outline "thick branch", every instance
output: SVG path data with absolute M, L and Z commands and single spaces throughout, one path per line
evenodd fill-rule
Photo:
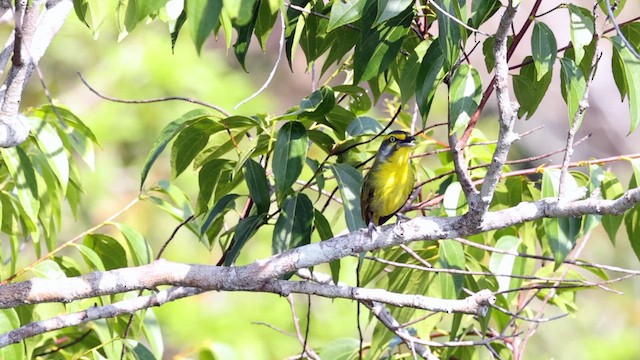
M 12 64 L 4 83 L 0 89 L 0 147 L 11 147 L 16 146 L 25 141 L 29 133 L 29 129 L 23 116 L 19 114 L 20 103 L 23 90 L 26 83 L 51 41 L 62 25 L 73 7 L 72 0 L 49 1 L 41 17 L 41 9 L 45 0 L 33 0 L 26 10 L 16 12 L 16 25 Z

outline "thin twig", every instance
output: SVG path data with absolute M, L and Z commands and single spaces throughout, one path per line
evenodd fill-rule
M 488 37 L 491 36 L 491 35 L 479 30 L 472 27 L 468 25 L 453 15 L 449 13 L 444 9 L 438 5 L 435 1 L 429 1 L 428 3 L 434 8 L 438 11 L 458 24 L 468 30 L 474 33 L 480 34 Z

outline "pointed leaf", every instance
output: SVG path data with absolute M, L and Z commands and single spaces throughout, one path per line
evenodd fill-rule
M 261 0 L 259 4 L 258 13 L 258 17 L 256 23 L 254 32 L 263 51 L 266 51 L 266 43 L 268 38 L 271 33 L 277 18 L 279 4 L 279 0 Z
M 207 144 L 213 128 L 214 124 L 213 120 L 204 118 L 189 125 L 179 132 L 173 144 L 170 158 L 173 178 L 177 178 L 189 165 L 193 160 L 204 148 Z
M 131 226 L 123 223 L 114 224 L 123 235 L 129 249 L 134 266 L 138 266 L 150 263 L 154 259 L 153 252 L 149 244 L 141 233 Z
M 463 43 L 463 39 L 466 38 L 466 31 L 455 21 L 450 17 L 454 17 L 463 22 L 467 21 L 461 17 L 460 5 L 458 1 L 452 0 L 434 0 L 448 14 L 445 14 L 441 11 L 436 11 L 437 15 L 438 29 L 438 41 L 444 55 L 444 68 L 445 72 L 451 71 L 457 62 L 460 54 L 460 49 Z
M 629 99 L 629 103 L 631 119 L 631 123 L 629 133 L 632 133 L 636 128 L 640 122 L 640 60 L 637 59 L 626 46 L 618 35 L 611 38 L 611 39 L 618 54 L 624 65 L 624 73 L 627 87 L 626 92 Z
M 464 250 L 459 242 L 452 240 L 443 240 L 439 242 L 439 250 L 438 263 L 442 269 L 448 269 L 465 270 L 465 261 Z M 442 292 L 442 298 L 449 299 L 456 299 L 461 292 L 464 281 L 464 275 L 441 273 L 439 275 Z
M 568 114 L 570 125 L 572 125 L 578 111 L 586 89 L 586 78 L 581 70 L 572 59 L 566 57 L 561 59 L 561 91 L 564 99 L 568 107 Z M 582 115 L 581 115 L 576 119 L 580 122 L 582 119 Z
M 376 119 L 366 116 L 359 116 L 350 123 L 346 130 L 348 135 L 352 137 L 368 134 L 376 134 L 382 131 L 385 128 Z
M 198 174 L 198 179 L 199 191 L 197 201 L 196 213 L 201 214 L 208 210 L 208 205 L 212 199 L 215 200 L 217 194 L 222 191 L 217 190 L 232 181 L 232 171 L 234 167 L 234 162 L 226 159 L 213 159 L 203 165 Z
M 341 0 L 339 1 L 333 1 L 329 18 L 329 23 L 326 31 L 329 32 L 337 28 L 354 22 L 360 19 L 363 13 L 364 7 L 367 1 L 365 0 Z
M 452 79 L 449 93 L 450 121 L 451 134 L 466 128 L 473 114 L 478 109 L 482 94 L 482 85 L 479 73 L 474 67 L 463 63 L 456 71 Z
M 377 9 L 377 14 L 376 19 L 373 25 L 374 27 L 386 21 L 399 15 L 404 12 L 407 8 L 411 6 L 413 2 L 412 0 L 377 0 L 378 4 Z
M 199 119 L 210 115 L 211 114 L 207 111 L 199 109 L 197 110 L 191 111 L 185 114 L 168 124 L 163 130 L 159 138 L 155 142 L 145 162 L 141 175 L 141 183 L 140 187 L 142 190 L 149 171 L 151 167 L 171 140 L 183 129 L 191 123 Z
M 254 14 L 257 10 L 256 5 L 256 0 L 222 0 L 224 7 L 225 12 L 235 25 L 244 25 L 250 22 Z
M 278 197 L 281 198 L 284 193 L 291 188 L 300 175 L 306 158 L 308 142 L 308 138 L 306 129 L 302 123 L 296 121 L 292 121 L 285 124 L 278 132 L 274 150 L 273 164 L 276 164 L 272 168 Z
M 532 55 L 536 69 L 536 72 L 539 80 L 551 70 L 556 59 L 557 55 L 557 43 L 554 35 L 550 28 L 545 24 L 539 21 L 535 21 L 531 39 Z
M 37 222 L 37 217 L 39 209 L 38 192 L 38 184 L 33 165 L 28 156 L 21 147 L 7 148 L 0 149 L 4 163 L 15 185 L 14 191 L 20 201 L 19 204 L 24 211 L 30 222 L 35 225 Z M 38 239 L 33 240 L 38 242 Z
M 270 204 L 269 185 L 265 172 L 265 169 L 253 159 L 249 159 L 244 163 L 243 168 L 245 178 L 251 198 L 255 204 L 259 214 L 266 213 L 268 212 Z
M 217 218 L 222 215 L 227 211 L 235 206 L 234 201 L 241 195 L 235 194 L 227 194 L 220 199 L 207 214 L 204 218 L 205 219 L 202 225 L 200 232 L 201 235 L 205 234 L 213 221 Z
M 535 112 L 546 94 L 552 78 L 552 71 L 548 71 L 543 77 L 538 80 L 537 71 L 533 63 L 521 67 L 519 75 L 513 76 L 513 84 L 514 92 L 520 106 L 517 116 L 521 118 L 526 116 L 528 120 Z M 530 60 L 532 58 L 528 57 L 524 61 Z
M 297 193 L 289 196 L 284 200 L 281 208 L 282 210 L 274 227 L 272 245 L 272 254 L 278 254 L 290 249 L 310 243 L 313 219 L 314 215 L 314 209 L 312 204 L 308 197 L 304 194 Z
M 243 219 L 237 224 L 232 242 L 232 246 L 227 250 L 227 256 L 224 262 L 223 266 L 231 266 L 235 261 L 239 255 L 240 251 L 245 245 L 248 240 L 253 236 L 260 226 L 264 224 L 266 220 L 266 214 L 262 214 L 260 215 L 252 215 Z
M 106 270 L 110 270 L 127 267 L 127 261 L 126 252 L 117 240 L 109 236 L 101 234 L 89 234 L 84 239 L 83 244 L 90 248 L 99 256 L 103 263 Z
M 360 194 L 363 178 L 359 171 L 347 164 L 341 163 L 329 165 L 338 183 L 345 214 L 346 224 L 350 232 L 366 227 L 362 215 L 360 203 Z
M 601 184 L 601 190 L 604 199 L 610 200 L 614 200 L 620 197 L 624 192 L 624 188 L 616 176 L 609 172 L 605 172 L 605 177 Z M 611 242 L 615 245 L 618 230 L 623 221 L 623 217 L 619 215 L 602 215 L 602 224 Z
M 494 252 L 490 255 L 489 268 L 493 273 L 510 275 L 515 273 L 516 269 L 516 262 L 518 259 L 516 256 Z M 511 252 L 517 252 L 521 242 L 521 239 L 511 235 L 501 236 L 496 243 L 495 247 L 499 249 Z M 504 291 L 510 289 L 512 286 L 512 281 L 517 280 L 522 283 L 522 279 L 511 278 L 503 276 L 496 277 L 498 284 L 498 291 Z M 517 282 L 513 288 L 517 288 L 519 284 Z
M 444 55 L 439 41 L 433 41 L 430 45 L 421 63 L 416 82 L 416 101 L 423 119 L 423 124 L 425 123 L 437 88 L 444 78 L 445 73 L 443 69 Z
M 319 211 L 314 209 L 314 226 L 321 240 L 326 240 L 334 237 L 333 232 L 329 223 L 325 216 Z M 340 259 L 329 262 L 332 277 L 334 284 L 338 284 L 339 280 L 339 274 L 341 265 L 340 263 Z
M 469 25 L 473 28 L 478 28 L 484 23 L 492 17 L 500 8 L 501 4 L 499 0 L 473 0 L 472 4 L 471 13 L 471 18 L 469 21 Z
M 238 61 L 241 65 L 244 70 L 247 71 L 245 63 L 246 56 L 248 51 L 251 40 L 253 36 L 254 29 L 258 18 L 258 14 L 255 8 L 252 13 L 253 15 L 248 23 L 240 25 L 241 24 L 236 24 L 237 35 L 236 42 L 234 45 L 234 52 Z
M 222 8 L 222 0 L 190 0 L 185 2 L 185 6 L 186 18 L 193 41 L 197 52 L 200 53 L 202 46 L 213 30 L 219 23 L 219 19 Z
M 567 4 L 570 16 L 570 28 L 571 40 L 575 54 L 575 59 L 576 63 L 580 63 L 582 61 L 584 54 L 584 47 L 590 44 L 593 38 L 594 32 L 594 23 L 593 16 L 589 10 L 572 4 Z

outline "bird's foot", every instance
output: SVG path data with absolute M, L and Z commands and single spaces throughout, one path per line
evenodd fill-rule
M 404 231 L 401 224 L 411 219 L 403 214 L 398 213 L 396 214 L 397 220 L 393 229 L 393 232 L 396 237 L 403 237 L 404 235 Z

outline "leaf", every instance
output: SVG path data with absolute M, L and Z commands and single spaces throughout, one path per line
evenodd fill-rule
M 244 71 L 247 71 L 245 63 L 246 55 L 248 51 L 249 47 L 257 20 L 258 16 L 258 13 L 255 8 L 252 12 L 253 15 L 248 23 L 237 23 L 233 26 L 237 29 L 237 35 L 236 42 L 234 45 L 234 52 L 238 61 L 241 65 Z M 242 2 L 249 2 L 253 3 L 255 0 L 245 0 Z M 230 2 L 237 2 L 237 0 L 233 0 Z
M 205 219 L 202 225 L 200 232 L 201 236 L 205 234 L 213 221 L 220 216 L 224 215 L 224 213 L 235 206 L 234 201 L 241 195 L 235 194 L 226 194 L 219 200 L 207 214 L 204 218 Z
M 624 188 L 616 176 L 609 172 L 605 172 L 605 177 L 601 184 L 601 190 L 604 199 L 610 200 L 614 200 L 620 197 L 624 192 Z M 611 242 L 615 245 L 617 232 L 623 220 L 623 217 L 619 215 L 608 215 L 602 215 L 602 224 Z
M 199 55 L 205 41 L 211 33 L 219 24 L 219 19 L 222 8 L 222 0 L 187 0 L 185 4 L 186 19 L 196 50 Z
M 292 121 L 285 124 L 278 132 L 274 150 L 273 164 L 278 164 L 272 168 L 274 176 L 276 190 L 278 198 L 282 198 L 286 191 L 288 191 L 300 175 L 306 158 L 308 142 L 308 138 L 306 128 L 299 121 Z
M 136 360 L 157 360 L 153 354 L 146 346 L 139 342 L 134 340 L 126 339 L 124 342 L 131 352 Z
M 569 11 L 570 19 L 570 30 L 571 40 L 575 54 L 575 62 L 580 63 L 584 56 L 584 47 L 588 45 L 592 42 L 594 33 L 594 20 L 590 11 L 584 8 L 572 4 L 568 4 L 567 7 Z
M 613 49 L 612 56 L 611 65 L 612 69 L 612 73 L 616 86 L 620 92 L 621 101 L 623 101 L 627 94 L 627 90 L 628 86 L 626 81 L 625 67 L 624 63 L 619 54 L 617 50 Z
M 354 358 L 359 350 L 359 342 L 357 339 L 349 338 L 342 338 L 334 340 L 323 346 L 319 354 L 323 359 L 342 360 L 350 360 Z
M 173 144 L 171 154 L 171 159 L 172 177 L 177 178 L 191 163 L 194 159 L 204 148 L 207 144 L 214 125 L 213 119 L 204 118 L 192 123 L 179 132 Z
M 300 108 L 304 115 L 313 118 L 323 117 L 333 109 L 336 103 L 334 90 L 327 86 L 323 86 L 301 101 Z
M 570 125 L 573 126 L 574 119 L 580 122 L 582 121 L 583 114 L 577 114 L 578 111 L 586 90 L 586 78 L 580 69 L 573 60 L 565 57 L 565 58 L 560 59 L 561 65 L 561 91 L 564 99 L 568 106 L 568 113 Z
M 382 23 L 399 15 L 412 5 L 413 1 L 411 0 L 377 0 L 378 4 L 377 9 L 377 14 L 376 19 L 373 25 L 374 27 L 379 25 Z
M 334 236 L 333 232 L 329 223 L 324 215 L 319 211 L 314 209 L 314 215 L 313 219 L 315 228 L 322 241 L 333 238 Z M 340 259 L 329 262 L 332 279 L 334 284 L 338 284 L 339 280 L 339 275 L 341 266 Z
M 93 250 L 99 257 L 102 261 L 106 270 L 110 270 L 127 267 L 126 251 L 117 240 L 109 236 L 101 234 L 90 234 L 84 237 L 84 245 Z
M 326 153 L 329 154 L 335 144 L 335 141 L 330 135 L 320 130 L 311 129 L 313 130 L 308 130 L 308 136 L 310 141 L 316 145 Z
M 353 82 L 354 84 L 374 78 L 389 68 L 401 48 L 402 42 L 409 29 L 413 17 L 410 8 L 405 13 L 388 21 L 384 24 L 374 29 L 370 29 L 363 25 L 360 39 L 355 48 L 353 58 L 354 77 Z
M 41 122 L 36 126 L 32 126 L 32 129 L 36 129 L 36 141 L 40 150 L 44 153 L 46 161 L 53 172 L 62 189 L 63 194 L 66 193 L 66 189 L 69 181 L 69 174 L 70 170 L 69 165 L 69 159 L 62 141 L 52 126 L 45 122 Z
M 217 190 L 232 182 L 232 171 L 234 167 L 234 162 L 226 159 L 213 159 L 203 165 L 198 174 L 198 179 L 199 191 L 197 200 L 196 213 L 200 214 L 207 211 L 209 202 L 221 191 Z
M 269 183 L 266 176 L 264 168 L 253 159 L 248 159 L 243 166 L 243 170 L 245 178 L 251 198 L 255 204 L 259 214 L 266 213 L 268 212 L 270 206 Z
M 290 68 L 293 69 L 292 65 L 297 47 L 304 28 L 305 21 L 305 17 L 302 12 L 292 7 L 289 7 L 286 12 L 285 37 L 286 42 L 285 46 L 287 58 Z M 308 0 L 293 0 L 289 2 L 299 8 L 305 8 L 310 1 Z
M 123 235 L 129 249 L 134 266 L 138 266 L 150 263 L 153 259 L 153 252 L 150 246 L 141 233 L 131 226 L 123 223 L 114 224 Z
M 624 215 L 624 223 L 631 246 L 638 259 L 640 259 L 640 205 L 636 205 Z M 634 189 L 640 187 L 640 159 L 632 159 L 628 161 L 632 164 L 633 173 L 629 185 L 629 189 Z
M 245 25 L 251 21 L 253 16 L 255 19 L 254 13 L 257 13 L 256 0 L 221 0 L 224 5 L 224 11 L 229 17 L 235 25 Z
M 416 101 L 423 119 L 423 125 L 425 123 L 437 88 L 444 78 L 445 74 L 443 69 L 444 59 L 444 55 L 439 41 L 433 41 L 430 45 L 421 63 L 416 82 Z
M 254 33 L 263 51 L 266 51 L 266 44 L 268 37 L 272 31 L 277 17 L 279 4 L 279 0 L 262 0 L 259 2 L 258 15 L 255 27 Z
M 409 101 L 416 93 L 416 88 L 418 75 L 421 68 L 422 60 L 432 42 L 431 40 L 424 40 L 419 43 L 412 51 L 405 63 L 398 81 L 398 85 L 400 89 L 401 99 L 403 104 Z
M 471 18 L 469 21 L 469 25 L 473 28 L 477 29 L 484 23 L 492 17 L 500 8 L 501 4 L 499 0 L 473 0 L 471 10 Z
M 366 90 L 359 86 L 351 85 L 339 85 L 332 88 L 336 92 L 343 93 L 349 95 L 350 99 L 348 107 L 350 111 L 356 114 L 361 114 L 365 113 L 372 107 L 371 100 L 367 94 Z
M 539 80 L 536 71 L 537 71 L 533 63 L 530 63 L 520 68 L 520 72 L 519 75 L 513 76 L 513 84 L 514 92 L 520 106 L 517 117 L 522 118 L 526 116 L 526 120 L 532 117 L 546 94 L 552 78 L 552 71 L 549 72 Z M 528 57 L 524 61 L 526 62 L 532 58 Z
M 555 262 L 556 268 L 560 266 L 566 257 L 575 245 L 577 236 L 580 230 L 581 222 L 581 218 L 561 217 L 559 218 L 543 219 L 543 225 Z M 557 197 L 559 184 L 560 170 L 556 169 L 548 169 L 543 173 L 542 186 L 542 197 Z M 576 189 L 577 185 L 572 177 L 568 176 L 565 180 L 569 192 Z
M 272 243 L 272 254 L 278 254 L 290 249 L 304 245 L 309 244 L 311 239 L 312 226 L 314 215 L 314 209 L 312 204 L 308 197 L 304 194 L 297 193 L 289 196 L 284 200 L 280 210 L 282 210 L 274 227 Z
M 505 254 L 494 252 L 490 255 L 489 268 L 493 273 L 510 275 L 514 273 L 517 257 L 512 255 Z M 496 243 L 495 247 L 499 249 L 511 252 L 517 252 L 520 244 L 521 240 L 514 236 L 508 235 L 500 237 Z M 511 288 L 511 282 L 514 280 L 523 280 L 502 276 L 498 276 L 496 277 L 498 284 L 498 291 L 501 292 Z M 518 288 L 517 283 L 514 288 Z
M 166 4 L 168 0 L 128 0 L 124 23 L 126 28 L 127 32 L 131 32 L 135 28 L 137 24 L 148 16 L 157 12 Z
M 612 6 L 616 5 L 615 6 L 612 10 L 615 17 L 617 17 L 622 11 L 627 1 L 628 0 L 620 0 L 618 1 L 614 0 L 610 0 L 610 5 Z M 609 13 L 607 9 L 607 3 L 605 0 L 598 2 L 598 6 L 599 5 L 601 10 L 605 16 L 609 16 Z
M 466 21 L 462 18 L 459 6 L 459 2 L 454 0 L 434 0 L 448 15 L 445 14 L 441 11 L 437 11 L 438 33 L 438 41 L 444 55 L 444 71 L 449 72 L 453 69 L 458 60 L 460 53 L 460 48 L 463 43 L 463 39 L 466 38 L 466 31 L 450 17 L 453 16 L 464 22 Z
M 363 178 L 359 171 L 347 164 L 341 163 L 336 164 L 330 164 L 329 167 L 337 180 L 344 209 L 347 227 L 351 233 L 367 226 L 362 218 L 360 202 L 360 194 Z
M 199 119 L 210 115 L 211 114 L 207 111 L 199 109 L 186 113 L 179 118 L 169 123 L 163 130 L 159 138 L 155 142 L 145 161 L 141 175 L 141 182 L 140 189 L 144 188 L 143 187 L 149 171 L 151 167 L 170 141 L 183 129 L 190 124 Z
M 461 244 L 459 242 L 452 240 L 441 240 L 439 243 L 439 248 L 438 263 L 442 269 L 448 269 L 465 270 L 465 262 L 464 251 Z M 442 298 L 449 299 L 456 299 L 461 292 L 464 281 L 464 276 L 457 274 L 438 273 L 440 280 Z
M 638 60 L 624 44 L 619 36 L 615 36 L 611 38 L 613 45 L 624 65 L 624 73 L 626 81 L 626 92 L 628 96 L 631 117 L 629 134 L 635 130 L 640 120 L 640 60 Z
M 309 69 L 317 59 L 328 50 L 335 38 L 327 34 L 326 28 L 329 21 L 321 16 L 306 16 L 306 22 L 300 38 L 300 45 L 305 55 Z M 316 14 L 325 14 L 329 9 L 329 5 L 325 5 L 323 1 L 315 1 L 311 8 L 311 11 Z
M 83 258 L 85 262 L 91 270 L 100 271 L 105 271 L 106 269 L 100 257 L 94 250 L 87 246 L 80 244 L 73 244 L 74 247 L 79 251 Z
M 350 123 L 346 130 L 347 134 L 352 137 L 369 134 L 376 134 L 382 131 L 385 128 L 376 119 L 366 116 L 359 116 Z
M 19 328 L 21 324 L 16 310 L 9 308 L 9 309 L 0 309 L 0 332 L 4 334 Z M 0 349 L 0 358 L 5 359 L 23 359 L 27 358 L 25 351 L 25 347 L 23 343 L 20 342 L 15 344 L 9 345 Z
M 329 23 L 326 31 L 329 32 L 337 28 L 354 22 L 360 19 L 362 16 L 365 5 L 367 1 L 365 0 L 341 0 L 339 1 L 333 1 L 329 18 Z
M 467 127 L 473 113 L 478 109 L 482 94 L 482 85 L 479 73 L 474 67 L 463 63 L 456 71 L 451 82 L 449 96 L 450 134 L 452 134 Z
M 537 77 L 538 82 L 547 72 L 551 71 L 557 57 L 557 43 L 554 35 L 550 28 L 545 24 L 539 21 L 535 21 L 531 40 L 532 54 L 538 78 Z
M 266 220 L 266 214 L 259 215 L 252 215 L 240 220 L 236 227 L 231 247 L 227 251 L 225 260 L 223 266 L 231 266 L 235 261 L 239 255 L 240 251 L 249 239 L 254 235 L 258 228 L 264 224 Z
M 33 165 L 28 156 L 21 147 L 7 148 L 0 149 L 4 163 L 15 185 L 14 191 L 19 200 L 19 204 L 34 227 L 37 222 L 37 217 L 39 209 L 38 192 L 38 185 Z M 38 242 L 38 239 L 33 239 L 33 241 Z
M 448 185 L 444 194 L 442 205 L 444 209 L 447 216 L 451 217 L 462 214 L 466 208 L 466 199 L 462 191 L 462 187 L 460 183 L 456 181 Z

